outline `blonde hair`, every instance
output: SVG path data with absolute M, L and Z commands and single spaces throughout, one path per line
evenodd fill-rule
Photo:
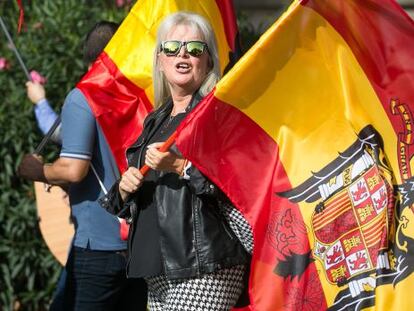
M 168 83 L 162 71 L 160 71 L 158 59 L 159 50 L 162 42 L 173 27 L 180 25 L 190 26 L 193 30 L 197 31 L 202 38 L 208 45 L 208 49 L 209 61 L 211 69 L 207 75 L 199 90 L 200 94 L 204 96 L 212 90 L 220 78 L 221 74 L 216 39 L 210 23 L 200 15 L 188 12 L 179 12 L 167 16 L 161 23 L 158 29 L 156 41 L 156 47 L 154 52 L 153 67 L 154 100 L 154 108 L 158 108 L 163 104 L 171 97 L 171 95 Z

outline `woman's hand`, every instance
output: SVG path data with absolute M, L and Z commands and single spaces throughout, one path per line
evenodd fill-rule
M 128 195 L 137 191 L 143 183 L 144 177 L 138 169 L 134 167 L 129 167 L 127 171 L 123 174 L 119 183 L 119 191 L 122 199 L 124 202 Z
M 145 160 L 145 164 L 152 169 L 160 171 L 172 172 L 181 175 L 184 168 L 185 163 L 185 159 L 170 151 L 164 152 L 160 152 L 158 149 L 165 143 L 161 142 L 157 142 L 152 144 L 147 147 L 148 148 L 146 154 Z

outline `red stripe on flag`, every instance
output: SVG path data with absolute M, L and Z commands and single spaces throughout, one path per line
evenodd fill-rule
M 19 13 L 18 28 L 18 33 L 20 33 L 22 25 L 23 25 L 24 19 L 24 10 L 23 5 L 21 0 L 17 0 L 18 5 L 19 9 Z
M 259 126 L 238 109 L 219 100 L 212 93 L 201 102 L 179 127 L 176 143 L 181 152 L 210 179 L 221 188 L 252 225 L 254 236 L 254 249 L 250 279 L 250 293 L 253 310 L 264 310 L 263 306 L 269 304 L 275 310 L 287 304 L 294 305 L 298 303 L 296 296 L 292 296 L 288 289 L 294 287 L 301 297 L 315 299 L 321 308 L 326 310 L 326 303 L 315 265 L 311 259 L 304 271 L 291 271 L 299 258 L 306 258 L 310 251 L 310 247 L 306 230 L 299 207 L 287 199 L 276 194 L 292 187 L 278 155 L 278 147 L 274 140 Z M 274 302 L 275 293 L 269 293 L 269 281 L 283 292 L 283 299 Z M 312 292 L 308 287 L 309 279 L 312 279 Z
M 143 121 L 147 115 L 153 108 L 143 89 L 140 88 L 125 77 L 108 55 L 104 51 L 95 62 L 92 67 L 77 85 L 86 98 L 97 120 L 103 131 L 114 157 L 121 172 L 125 171 L 127 167 L 125 152 L 128 147 L 135 141 L 141 132 Z
M 229 46 L 233 52 L 236 50 L 236 41 L 238 30 L 237 24 L 236 22 L 236 18 L 232 1 L 224 0 L 216 0 L 216 3 L 219 8 L 222 20 L 224 25 L 226 37 Z

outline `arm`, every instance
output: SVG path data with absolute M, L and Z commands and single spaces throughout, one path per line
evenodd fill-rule
M 18 171 L 19 176 L 29 180 L 43 182 L 55 185 L 64 185 L 68 183 L 73 183 L 80 182 L 85 177 L 88 172 L 90 161 L 86 160 L 66 158 L 60 158 L 51 164 L 44 164 L 41 157 L 33 154 L 28 154 L 23 159 L 19 166 Z
M 44 175 L 49 184 L 53 184 L 58 185 L 69 183 L 75 183 L 79 182 L 85 178 L 87 174 L 89 169 L 90 161 L 88 160 L 68 158 L 61 157 L 51 164 L 47 164 L 43 166 Z
M 44 87 L 39 83 L 29 81 L 26 83 L 27 91 L 27 95 L 30 101 L 35 105 L 34 110 L 37 123 L 39 127 L 43 134 L 46 134 L 50 128 L 53 124 L 57 117 L 57 115 L 51 107 L 48 102 L 46 98 L 46 93 Z
M 48 101 L 46 100 L 48 99 L 44 99 L 36 103 L 34 110 L 37 123 L 37 125 L 44 135 L 45 134 L 47 133 L 57 118 L 58 116 L 50 106 Z
M 57 184 L 76 182 L 80 181 L 85 177 L 88 172 L 94 146 L 96 123 L 91 111 L 82 94 L 78 91 L 72 91 L 68 96 L 62 111 L 62 149 L 60 154 L 60 158 L 53 163 L 44 166 L 41 158 L 31 155 L 25 156 L 19 167 L 19 175 L 30 180 L 34 180 Z

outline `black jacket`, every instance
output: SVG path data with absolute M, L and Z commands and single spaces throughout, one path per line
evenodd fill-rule
M 219 189 L 199 172 L 193 165 L 188 171 L 189 179 L 185 179 L 174 173 L 162 172 L 156 184 L 154 199 L 157 209 L 159 226 L 161 234 L 161 253 L 164 260 L 163 264 L 166 276 L 171 279 L 192 277 L 248 262 L 248 255 L 220 212 L 219 203 L 227 199 Z M 123 204 L 119 194 L 117 182 L 101 201 L 101 205 L 111 213 L 124 218 L 131 218 L 130 238 L 134 233 L 139 204 L 136 200 L 137 195 L 132 195 L 128 201 Z M 156 131 L 163 119 L 171 112 L 172 104 L 168 103 L 151 114 L 145 120 L 142 134 L 137 140 L 127 151 L 128 162 L 138 154 L 142 152 L 142 147 L 152 132 Z M 195 95 L 190 105 L 190 110 L 198 103 L 199 98 Z M 177 149 L 173 150 L 178 153 Z

